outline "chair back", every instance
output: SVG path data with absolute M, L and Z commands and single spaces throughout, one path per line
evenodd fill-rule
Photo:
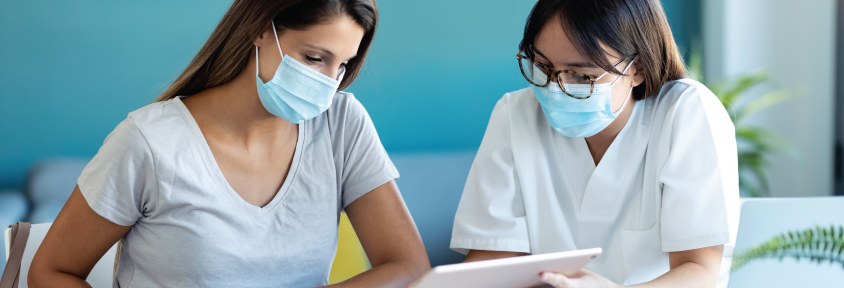
M 19 281 L 18 288 L 27 288 L 27 277 L 31 263 L 37 250 L 47 233 L 52 223 L 46 223 L 44 224 L 33 224 L 28 237 L 21 261 Z M 113 283 L 117 245 L 115 243 L 97 263 L 87 278 L 87 282 L 94 288 L 103 288 L 112 287 Z M 5 230 L 5 251 L 7 256 L 6 260 L 8 263 L 11 246 L 11 228 Z

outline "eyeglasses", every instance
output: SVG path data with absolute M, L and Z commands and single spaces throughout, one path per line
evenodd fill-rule
M 522 74 L 527 81 L 533 85 L 540 87 L 545 87 L 549 85 L 551 78 L 556 78 L 561 90 L 568 96 L 578 99 L 588 99 L 593 94 L 595 82 L 599 80 L 610 72 L 605 72 L 598 77 L 573 71 L 567 70 L 560 70 L 554 71 L 551 66 L 536 62 L 533 56 L 528 56 L 524 49 L 519 51 L 516 56 L 519 63 L 520 69 Z M 590 84 L 589 94 L 586 96 L 576 96 L 567 91 L 564 84 Z M 630 58 L 626 58 L 613 66 L 614 68 Z

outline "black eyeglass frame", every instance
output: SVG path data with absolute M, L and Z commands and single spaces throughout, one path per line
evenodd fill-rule
M 598 77 L 569 70 L 559 70 L 555 71 L 549 66 L 535 61 L 534 57 L 526 56 L 525 49 L 521 49 L 516 55 L 520 70 L 524 78 L 532 85 L 540 87 L 545 87 L 550 84 L 552 76 L 557 79 L 557 82 L 563 92 L 569 96 L 578 99 L 586 99 L 590 98 L 594 90 L 594 83 L 609 73 L 609 71 L 605 72 Z M 564 85 L 561 81 L 561 77 L 558 77 L 560 73 L 565 73 L 585 78 L 590 82 L 590 93 L 585 97 L 576 96 L 571 94 L 565 90 Z M 541 85 L 533 82 L 526 74 L 521 60 L 524 59 L 538 66 L 542 72 L 546 74 L 546 83 Z M 626 58 L 612 66 L 614 68 L 632 58 Z M 531 69 L 533 67 L 527 67 Z

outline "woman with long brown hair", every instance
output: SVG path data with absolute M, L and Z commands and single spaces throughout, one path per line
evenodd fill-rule
M 737 151 L 732 121 L 716 96 L 703 85 L 685 77 L 685 68 L 659 0 L 538 0 L 528 19 L 516 59 L 529 88 L 505 94 L 494 107 L 485 136 L 472 166 L 454 222 L 451 247 L 467 255 L 466 261 L 471 261 L 601 247 L 604 252 L 577 274 L 543 273 L 542 280 L 556 287 L 614 287 L 639 284 L 643 287 L 715 287 L 724 244 L 729 244 L 737 229 L 738 199 Z
M 383 148 L 367 112 L 350 93 L 338 92 L 351 84 L 360 71 L 377 26 L 377 9 L 373 0 L 236 0 L 188 67 L 154 103 L 133 112 L 107 137 L 102 147 L 80 176 L 76 187 L 37 252 L 28 277 L 29 287 L 86 287 L 85 278 L 102 255 L 120 239 L 122 244 L 114 287 L 310 287 L 326 285 L 335 250 L 340 212 L 346 210 L 373 268 L 336 286 L 375 287 L 403 287 L 430 268 L 424 247 L 395 183 L 398 173 Z

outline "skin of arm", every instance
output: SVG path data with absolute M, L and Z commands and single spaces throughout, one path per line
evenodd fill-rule
M 394 182 L 392 181 L 373 190 L 355 201 L 345 208 L 372 265 L 373 269 L 330 287 L 404 287 L 431 268 L 422 240 Z M 91 287 L 85 280 L 97 262 L 131 227 L 114 224 L 92 210 L 82 195 L 77 186 L 55 221 L 35 255 L 28 278 L 29 287 Z
M 629 287 L 646 288 L 677 287 L 712 287 L 716 286 L 723 250 L 723 245 L 676 252 L 669 252 L 670 271 L 649 282 L 631 286 Z M 542 272 L 543 281 L 558 288 L 605 287 L 624 287 L 621 285 L 613 282 L 593 272 L 583 269 L 571 277 L 567 277 L 561 274 L 550 272 Z M 526 253 L 499 251 L 470 250 L 465 262 L 487 260 L 527 255 Z
M 478 250 L 470 250 L 464 262 L 471 262 L 489 260 L 522 256 L 530 255 L 531 254 L 520 252 L 500 251 Z
M 130 230 L 131 226 L 123 226 L 113 223 L 99 215 L 90 207 L 77 186 L 53 223 L 35 255 L 27 278 L 28 286 L 33 288 L 48 287 L 91 287 L 85 280 L 97 262 L 112 246 Z
M 640 288 L 675 287 L 715 287 L 720 269 L 723 252 L 723 245 L 718 245 L 709 247 L 677 252 L 669 252 L 670 271 L 654 280 L 642 284 L 631 286 Z
M 407 287 L 409 283 L 419 278 L 431 268 L 425 248 L 417 229 L 394 181 L 390 181 L 362 196 L 347 206 L 345 210 L 367 256 L 373 268 L 347 280 L 328 287 Z

